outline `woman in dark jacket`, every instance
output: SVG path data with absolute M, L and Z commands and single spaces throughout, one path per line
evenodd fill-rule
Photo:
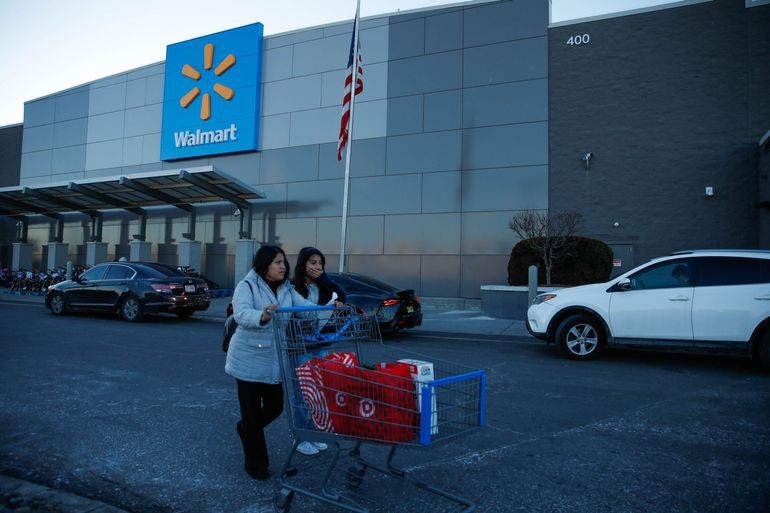
M 331 280 L 325 273 L 325 257 L 321 251 L 313 247 L 305 247 L 300 250 L 297 261 L 293 283 L 297 292 L 305 298 L 319 305 L 327 305 L 331 299 L 333 292 L 337 294 L 336 300 L 341 303 L 345 302 L 345 291 Z

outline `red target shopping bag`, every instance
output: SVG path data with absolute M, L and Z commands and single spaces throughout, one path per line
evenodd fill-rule
M 345 369 L 355 369 L 358 362 L 355 354 L 347 352 L 331 353 L 325 357 L 311 360 L 296 368 L 295 371 L 303 398 L 307 404 L 314 424 L 320 431 L 343 433 L 346 420 L 344 408 L 339 406 L 336 392 L 340 390 L 342 385 L 341 380 L 345 373 Z
M 416 437 L 416 419 L 414 385 L 408 365 L 399 363 L 382 363 L 377 365 L 375 370 L 358 367 L 345 369 L 348 374 L 341 385 L 343 390 L 338 406 L 346 411 L 344 433 L 355 437 L 386 442 L 408 442 Z
M 303 397 L 309 406 L 314 424 L 319 430 L 384 442 L 405 442 L 413 440 L 416 436 L 417 417 L 414 384 L 409 365 L 402 363 L 378 363 L 375 370 L 359 367 L 355 353 L 334 353 L 322 358 L 317 358 L 297 367 L 296 371 Z

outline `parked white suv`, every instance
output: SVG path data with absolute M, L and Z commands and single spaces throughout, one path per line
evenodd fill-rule
M 589 359 L 599 354 L 605 346 L 626 346 L 727 351 L 741 353 L 759 359 L 766 367 L 770 367 L 770 251 L 748 250 L 700 250 L 677 253 L 654 259 L 608 282 L 562 289 L 538 295 L 527 311 L 527 327 L 532 335 L 558 345 L 564 356 L 573 359 Z

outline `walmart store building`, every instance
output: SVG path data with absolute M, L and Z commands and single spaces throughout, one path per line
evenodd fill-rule
M 362 19 L 360 35 L 364 68 L 364 90 L 355 103 L 346 259 L 348 271 L 371 274 L 427 296 L 478 298 L 480 284 L 505 284 L 508 255 L 517 238 L 507 226 L 512 216 L 524 209 L 578 210 L 586 217 L 586 234 L 604 239 L 622 256 L 622 269 L 660 253 L 690 247 L 759 247 L 764 183 L 761 138 L 770 126 L 768 33 L 770 6 L 763 0 L 686 0 L 668 6 L 550 26 L 547 0 L 480 1 Z M 24 124 L 0 128 L 0 229 L 3 265 L 18 261 L 41 269 L 66 260 L 83 263 L 126 256 L 194 266 L 225 287 L 242 275 L 248 257 L 261 242 L 281 245 L 292 260 L 302 246 L 315 245 L 327 254 L 327 269 L 336 270 L 339 258 L 344 166 L 336 157 L 343 85 L 353 21 L 261 38 L 262 25 L 254 24 L 168 46 L 167 60 L 24 103 Z M 694 64 L 683 69 L 655 69 L 655 56 L 670 54 L 671 44 L 687 46 Z M 718 89 L 679 90 L 680 80 L 697 73 L 716 83 L 737 82 L 724 97 Z M 698 46 L 696 31 L 706 23 L 726 45 Z M 697 108 L 718 102 L 712 125 L 697 117 Z M 684 97 L 688 115 L 658 118 Z M 704 186 L 712 186 L 716 194 L 705 199 Z M 589 163 L 579 159 L 588 151 L 594 155 Z M 643 56 L 647 68 L 632 65 Z M 744 94 L 752 83 L 761 90 Z M 622 76 L 612 66 L 624 63 Z

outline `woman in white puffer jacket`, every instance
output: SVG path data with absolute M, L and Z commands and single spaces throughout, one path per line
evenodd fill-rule
M 253 478 L 263 480 L 268 478 L 269 458 L 263 429 L 280 416 L 283 409 L 283 392 L 280 375 L 279 356 L 274 343 L 271 311 L 278 307 L 315 305 L 297 293 L 288 280 L 289 264 L 282 249 L 276 246 L 262 246 L 253 258 L 253 268 L 236 287 L 233 296 L 234 317 L 238 326 L 231 340 L 226 359 L 225 372 L 236 378 L 241 415 L 241 419 L 237 424 L 237 431 L 242 442 L 245 458 L 245 470 Z

